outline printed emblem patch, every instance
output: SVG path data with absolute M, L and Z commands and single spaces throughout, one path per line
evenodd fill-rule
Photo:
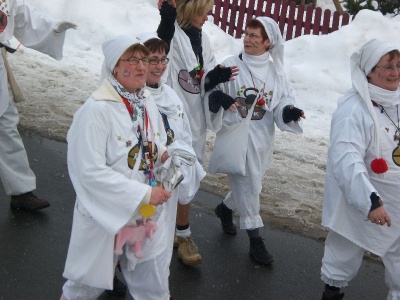
M 137 144 L 129 151 L 128 156 L 127 163 L 128 161 L 128 167 L 131 169 L 133 169 L 136 163 L 136 161 L 138 158 L 140 149 L 140 145 L 138 144 Z M 141 158 L 141 161 L 139 167 L 139 171 L 144 171 L 148 170 L 150 166 Z M 155 145 L 155 155 L 153 159 L 153 161 L 156 161 L 158 157 L 158 152 L 157 145 Z M 149 142 L 149 149 L 152 149 L 152 142 Z
M 8 19 L 7 14 L 3 11 L 4 9 L 1 5 L 0 10 L 1 8 L 0 13 L 0 33 L 4 31 L 8 23 Z
M 178 80 L 179 84 L 182 88 L 184 90 L 189 93 L 194 94 L 199 94 L 200 92 L 200 84 L 197 78 L 195 78 L 191 77 L 191 76 L 187 70 L 181 70 L 178 75 Z
M 248 88 L 242 93 L 246 96 L 244 97 L 237 97 L 236 96 L 235 101 L 239 103 L 239 106 L 237 108 L 242 118 L 246 118 L 248 114 L 248 112 L 251 108 L 252 105 L 256 99 L 256 95 L 258 92 L 258 90 L 254 88 Z M 254 108 L 251 120 L 261 120 L 265 114 L 266 110 L 262 107 L 264 106 L 256 104 Z
M 392 154 L 392 158 L 394 163 L 398 166 L 400 166 L 400 146 L 397 146 L 394 150 Z

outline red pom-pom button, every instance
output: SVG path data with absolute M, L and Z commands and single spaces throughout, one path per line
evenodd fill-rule
M 380 174 L 384 173 L 388 170 L 388 166 L 386 162 L 383 158 L 376 158 L 378 159 L 374 159 L 371 163 L 371 168 L 374 173 Z
M 263 99 L 259 99 L 257 103 L 258 106 L 262 106 L 265 105 L 266 101 Z

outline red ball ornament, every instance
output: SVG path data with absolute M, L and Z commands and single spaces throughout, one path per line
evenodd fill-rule
M 383 158 L 375 158 L 371 163 L 371 168 L 374 173 L 379 174 L 385 173 L 388 169 L 388 166 L 386 162 Z
M 261 99 L 258 100 L 257 104 L 258 106 L 262 106 L 265 105 L 266 101 L 265 100 L 261 98 Z

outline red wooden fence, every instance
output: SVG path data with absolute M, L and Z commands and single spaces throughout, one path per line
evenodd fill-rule
M 315 10 L 311 5 L 297 4 L 293 1 L 283 0 L 214 0 L 215 4 L 214 8 L 211 14 L 214 18 L 214 23 L 227 33 L 237 38 L 241 37 L 247 20 L 254 17 L 261 16 L 266 16 L 275 20 L 278 24 L 284 39 L 287 40 L 303 35 L 310 34 L 317 35 L 330 33 L 337 30 L 342 26 L 346 25 L 351 21 L 351 17 L 348 13 L 341 14 L 335 10 L 332 17 L 331 10 L 325 10 L 322 14 L 322 9 L 318 6 Z

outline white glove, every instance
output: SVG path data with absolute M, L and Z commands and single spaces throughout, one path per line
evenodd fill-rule
M 68 29 L 76 29 L 77 27 L 77 25 L 71 22 L 65 21 L 58 21 L 54 29 L 52 30 L 56 33 L 60 33 L 66 31 Z

